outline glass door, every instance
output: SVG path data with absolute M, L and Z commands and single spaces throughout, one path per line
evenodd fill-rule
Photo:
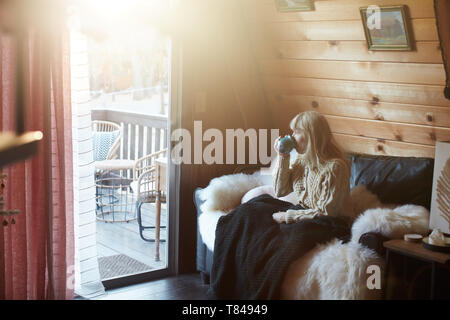
M 83 209 L 76 213 L 78 230 L 75 234 L 78 241 L 79 266 L 80 272 L 97 272 L 106 289 L 145 281 L 165 275 L 172 271 L 171 260 L 174 256 L 171 236 L 174 224 L 169 216 L 173 211 L 169 206 L 169 196 L 177 189 L 172 187 L 172 181 L 176 181 L 176 173 L 170 163 L 170 120 L 176 113 L 171 112 L 172 80 L 172 43 L 169 37 L 160 33 L 153 24 L 135 23 L 134 17 L 138 17 L 148 10 L 159 9 L 167 5 L 167 1 L 97 1 L 78 9 L 84 14 L 79 14 L 81 28 L 73 32 L 71 47 L 73 108 L 78 122 L 74 120 L 74 130 L 78 138 L 74 140 L 74 158 L 83 159 L 77 163 L 86 167 L 74 166 L 74 179 L 79 182 L 76 200 Z M 87 267 L 82 263 L 88 260 L 86 253 L 88 249 L 90 253 L 89 261 L 96 254 L 96 262 Z

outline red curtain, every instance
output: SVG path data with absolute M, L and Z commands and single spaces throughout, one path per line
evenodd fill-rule
M 0 169 L 4 173 L 8 175 L 5 192 L 5 207 L 9 209 L 19 209 L 20 213 L 14 216 L 16 223 L 4 227 L 0 225 L 0 299 L 73 299 L 74 256 L 72 156 L 72 131 L 70 85 L 69 39 L 63 19 L 49 18 L 52 28 L 39 28 L 39 24 L 31 28 L 25 46 L 26 61 L 25 94 L 26 98 L 25 125 L 27 131 L 43 131 L 44 138 L 39 147 L 39 153 L 31 158 Z M 2 35 L 0 39 L 0 103 L 0 131 L 14 131 L 15 62 L 16 57 L 14 37 Z

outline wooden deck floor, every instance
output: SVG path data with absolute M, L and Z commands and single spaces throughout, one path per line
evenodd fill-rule
M 149 266 L 155 270 L 165 268 L 167 264 L 166 242 L 160 242 L 160 261 L 155 261 L 155 243 L 145 241 L 140 237 L 137 219 L 129 222 L 109 222 L 97 221 L 97 243 L 98 257 L 106 257 L 120 254 L 124 254 Z M 142 205 L 143 221 L 144 225 L 155 225 L 155 205 L 152 203 Z M 162 204 L 161 217 L 161 226 L 167 226 L 166 204 Z M 154 229 L 149 229 L 143 232 L 145 237 L 154 238 Z M 167 239 L 166 228 L 161 228 L 160 239 Z

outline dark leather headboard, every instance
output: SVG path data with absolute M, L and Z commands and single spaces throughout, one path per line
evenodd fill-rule
M 351 172 L 350 187 L 352 188 L 360 184 L 367 185 L 368 189 L 377 194 L 381 202 L 391 204 L 414 204 L 423 206 L 430 209 L 434 163 L 434 159 L 426 158 L 400 157 L 381 156 L 359 155 L 351 155 Z

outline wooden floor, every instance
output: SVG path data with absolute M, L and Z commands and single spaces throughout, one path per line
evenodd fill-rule
M 156 269 L 160 269 L 165 267 L 167 262 L 166 242 L 162 242 L 160 246 L 160 253 L 161 261 L 157 262 L 154 258 L 155 248 L 154 242 L 146 242 L 140 238 L 137 221 L 106 223 L 101 221 L 97 221 L 97 248 L 99 257 L 110 256 L 120 254 L 125 254 Z M 204 285 L 198 273 L 169 277 L 139 284 L 106 291 L 105 295 L 94 298 L 93 300 L 203 300 L 207 299 L 206 293 L 209 286 Z M 155 221 L 155 208 L 154 204 L 144 204 L 142 207 L 144 225 L 154 225 Z M 161 225 L 167 225 L 167 207 L 163 203 L 161 213 Z M 144 235 L 149 237 L 154 238 L 154 229 L 150 229 L 144 232 Z M 166 229 L 161 229 L 161 238 L 166 239 Z M 80 296 L 75 299 L 83 299 Z
M 103 257 L 124 254 L 149 266 L 155 270 L 165 268 L 167 264 L 166 242 L 160 242 L 160 261 L 155 261 L 155 243 L 145 241 L 140 238 L 137 220 L 127 222 L 109 222 L 97 221 L 97 249 L 98 257 Z M 155 205 L 153 204 L 144 204 L 142 208 L 143 225 L 155 225 Z M 161 225 L 167 226 L 166 204 L 163 203 L 161 211 Z M 149 229 L 144 231 L 144 237 L 154 238 L 154 229 Z M 162 239 L 166 239 L 166 229 L 162 227 L 160 237 Z M 115 218 L 120 219 L 121 215 L 116 215 Z
M 185 274 L 177 276 L 165 278 L 144 283 L 107 291 L 106 294 L 95 299 L 96 300 L 207 300 L 206 292 L 209 286 L 208 285 L 204 285 L 198 273 L 194 273 L 192 274 Z

